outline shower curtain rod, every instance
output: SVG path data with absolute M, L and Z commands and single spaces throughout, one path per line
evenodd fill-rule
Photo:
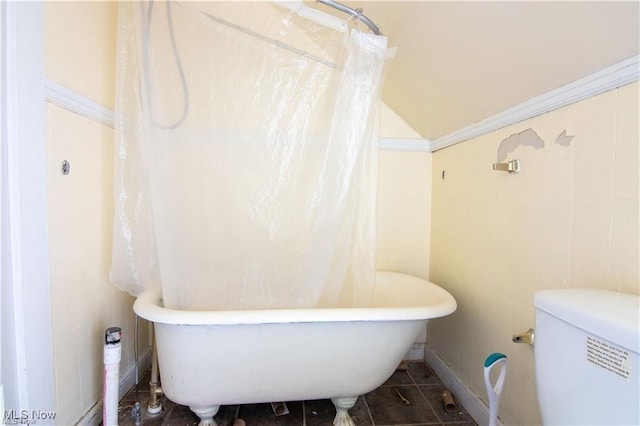
M 297 48 L 288 45 L 282 42 L 258 33 L 249 29 L 230 22 L 218 17 L 202 11 L 198 11 L 199 14 L 213 21 L 266 42 L 271 43 L 279 47 L 323 64 L 332 68 L 337 68 L 337 64 L 319 57 Z M 369 18 L 362 14 L 362 9 L 353 9 L 333 0 L 316 0 L 316 2 L 324 4 L 349 14 L 358 19 L 369 27 L 374 34 L 378 35 L 382 35 L 379 29 Z M 287 1 L 275 1 L 275 3 L 290 8 Z M 184 2 L 175 2 L 178 6 L 185 7 Z
M 199 12 L 204 16 L 213 21 L 230 28 L 261 40 L 265 42 L 273 44 L 279 47 L 323 64 L 332 68 L 337 68 L 337 64 L 333 62 L 329 61 L 297 48 L 288 45 L 278 40 L 271 38 L 230 22 L 218 17 L 205 12 Z
M 342 12 L 349 14 L 362 22 L 369 27 L 374 34 L 378 35 L 382 34 L 377 25 L 372 22 L 368 17 L 363 14 L 363 9 L 354 9 L 347 6 L 334 0 L 316 0 L 316 2 L 323 4 L 336 9 Z

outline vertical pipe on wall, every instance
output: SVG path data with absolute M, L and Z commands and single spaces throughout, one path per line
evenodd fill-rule
M 153 415 L 159 414 L 162 410 L 162 406 L 158 398 L 162 395 L 162 392 L 159 380 L 159 371 L 157 349 L 154 324 L 150 323 L 152 338 L 152 360 L 150 386 L 150 397 L 147 412 L 148 414 Z
M 119 365 L 121 358 L 121 329 L 118 327 L 112 327 L 105 330 L 104 361 L 104 376 L 103 425 L 108 426 L 118 426 L 119 375 Z

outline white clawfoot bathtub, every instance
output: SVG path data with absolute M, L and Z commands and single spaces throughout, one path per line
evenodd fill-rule
M 162 308 L 159 296 L 149 293 L 140 295 L 133 306 L 139 316 L 154 322 L 163 393 L 175 403 L 189 406 L 201 419 L 200 425 L 215 425 L 213 418 L 221 405 L 331 398 L 337 410 L 335 425 L 354 425 L 347 411 L 355 404 L 357 397 L 375 389 L 390 377 L 428 320 L 448 315 L 456 310 L 456 302 L 448 292 L 434 284 L 405 274 L 378 271 L 373 308 L 222 311 L 179 311 Z

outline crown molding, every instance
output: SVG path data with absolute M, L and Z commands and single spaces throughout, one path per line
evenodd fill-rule
M 431 141 L 424 139 L 380 138 L 380 149 L 387 151 L 433 152 L 528 119 L 625 85 L 640 80 L 640 55 L 636 55 L 583 78 L 534 98 L 449 134 Z M 74 91 L 47 78 L 45 85 L 46 100 L 61 107 L 114 128 L 114 111 Z
M 68 88 L 49 79 L 45 80 L 45 99 L 49 102 L 75 113 L 103 124 L 112 128 L 114 127 L 114 114 L 113 110 L 102 105 L 82 95 L 75 91 Z
M 435 151 L 505 127 L 571 104 L 639 80 L 640 76 L 640 55 L 636 55 L 580 79 L 536 97 L 475 123 L 436 139 L 431 142 L 431 150 Z
M 390 138 L 380 138 L 380 150 L 389 151 L 396 151 L 419 152 L 431 152 L 431 146 L 429 140 L 425 139 Z
M 114 111 L 72 90 L 47 78 L 45 82 L 45 97 L 47 101 L 75 113 L 113 128 L 114 126 Z M 388 138 L 380 138 L 380 150 L 391 151 L 430 152 L 431 148 L 428 140 L 424 139 Z

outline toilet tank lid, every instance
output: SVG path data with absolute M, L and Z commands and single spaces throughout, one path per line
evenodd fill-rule
M 598 289 L 577 288 L 573 289 L 556 289 L 539 291 L 534 296 L 534 303 L 536 308 L 577 327 L 636 353 L 640 353 L 640 296 L 633 295 Z

